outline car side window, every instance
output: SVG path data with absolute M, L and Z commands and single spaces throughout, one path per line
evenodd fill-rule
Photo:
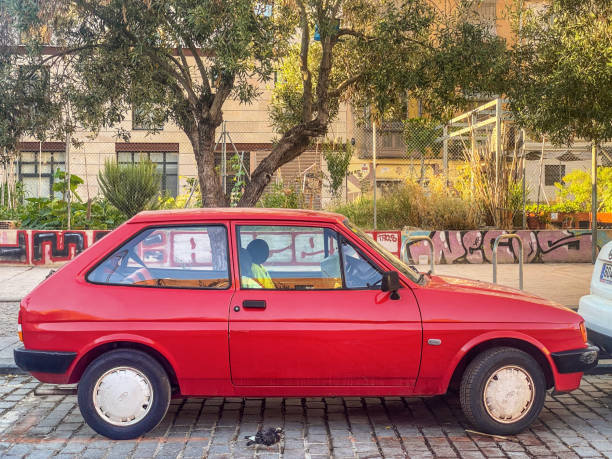
M 382 272 L 366 258 L 349 242 L 343 238 L 342 241 L 342 251 L 344 274 L 346 289 L 355 289 L 380 288 L 382 280 Z
M 215 225 L 207 226 L 178 226 L 149 228 L 125 243 L 111 254 L 87 275 L 87 280 L 94 283 L 104 284 L 175 288 L 227 289 L 230 285 L 227 232 L 225 226 Z
M 310 290 L 333 289 L 341 289 L 343 285 L 338 245 L 338 236 L 335 231 L 325 228 L 294 226 L 237 226 L 238 253 L 241 287 L 245 289 Z

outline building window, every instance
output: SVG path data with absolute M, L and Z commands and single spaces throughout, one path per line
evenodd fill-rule
M 554 186 L 555 183 L 562 183 L 562 178 L 566 175 L 565 171 L 566 165 L 545 165 L 545 186 Z
M 163 192 L 174 197 L 178 194 L 178 153 L 174 152 L 117 152 L 117 160 L 119 164 L 130 164 L 138 162 L 141 160 L 149 160 L 156 164 L 157 168 L 162 178 L 161 188 Z
M 23 188 L 25 197 L 49 197 L 53 196 L 61 198 L 61 193 L 57 192 L 53 193 L 54 175 L 57 170 L 65 171 L 65 152 L 33 151 L 23 151 L 20 155 L 17 165 L 17 170 L 19 181 L 23 184 Z

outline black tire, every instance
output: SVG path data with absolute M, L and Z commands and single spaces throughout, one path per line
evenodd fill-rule
M 140 436 L 148 432 L 157 426 L 165 416 L 169 406 L 171 391 L 169 380 L 167 374 L 161 365 L 153 358 L 144 352 L 130 349 L 119 349 L 105 353 L 91 362 L 84 372 L 78 385 L 78 403 L 82 416 L 90 427 L 101 435 L 115 440 L 132 439 Z M 94 404 L 94 389 L 99 379 L 110 371 L 120 367 L 126 367 L 135 370 L 148 379 L 152 394 L 150 404 L 146 413 L 138 422 L 130 425 L 115 425 L 99 413 Z
M 495 435 L 511 435 L 519 433 L 529 426 L 539 415 L 545 402 L 546 392 L 546 380 L 543 370 L 535 359 L 525 352 L 518 349 L 507 347 L 496 347 L 483 352 L 476 357 L 467 367 L 462 378 L 460 390 L 460 401 L 464 414 L 476 430 Z M 517 367 L 524 373 L 521 378 L 527 380 L 526 375 L 531 379 L 532 384 L 527 384 L 532 390 L 531 402 L 525 403 L 524 410 L 517 415 L 515 422 L 510 419 L 501 422 L 489 412 L 484 400 L 485 389 L 490 378 L 493 383 L 496 379 L 495 373 L 506 366 Z M 509 397 L 513 396 L 515 392 L 510 392 Z

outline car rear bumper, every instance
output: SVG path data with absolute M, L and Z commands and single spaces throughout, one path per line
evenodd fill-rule
M 603 353 L 612 355 L 612 335 L 604 334 L 592 329 L 587 327 L 587 333 L 589 341 L 596 345 L 596 346 L 600 348 L 600 354 Z
M 558 372 L 562 374 L 573 373 L 580 373 L 597 366 L 599 349 L 595 346 L 588 346 L 587 348 L 552 353 L 551 356 L 557 368 Z
M 590 294 L 592 295 L 586 295 L 580 298 L 578 311 L 577 312 L 584 318 L 586 327 L 604 335 L 612 336 L 612 300 L 596 295 Z
M 62 374 L 66 372 L 78 354 L 75 352 L 51 351 L 29 350 L 22 347 L 14 350 L 14 358 L 16 365 L 24 371 L 36 373 Z

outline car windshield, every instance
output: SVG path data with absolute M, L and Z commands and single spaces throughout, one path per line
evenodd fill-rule
M 406 264 L 390 252 L 377 242 L 370 236 L 348 220 L 344 220 L 344 225 L 352 232 L 364 242 L 379 253 L 400 272 L 413 281 L 419 283 L 421 282 L 422 277 L 418 270 L 414 266 Z

